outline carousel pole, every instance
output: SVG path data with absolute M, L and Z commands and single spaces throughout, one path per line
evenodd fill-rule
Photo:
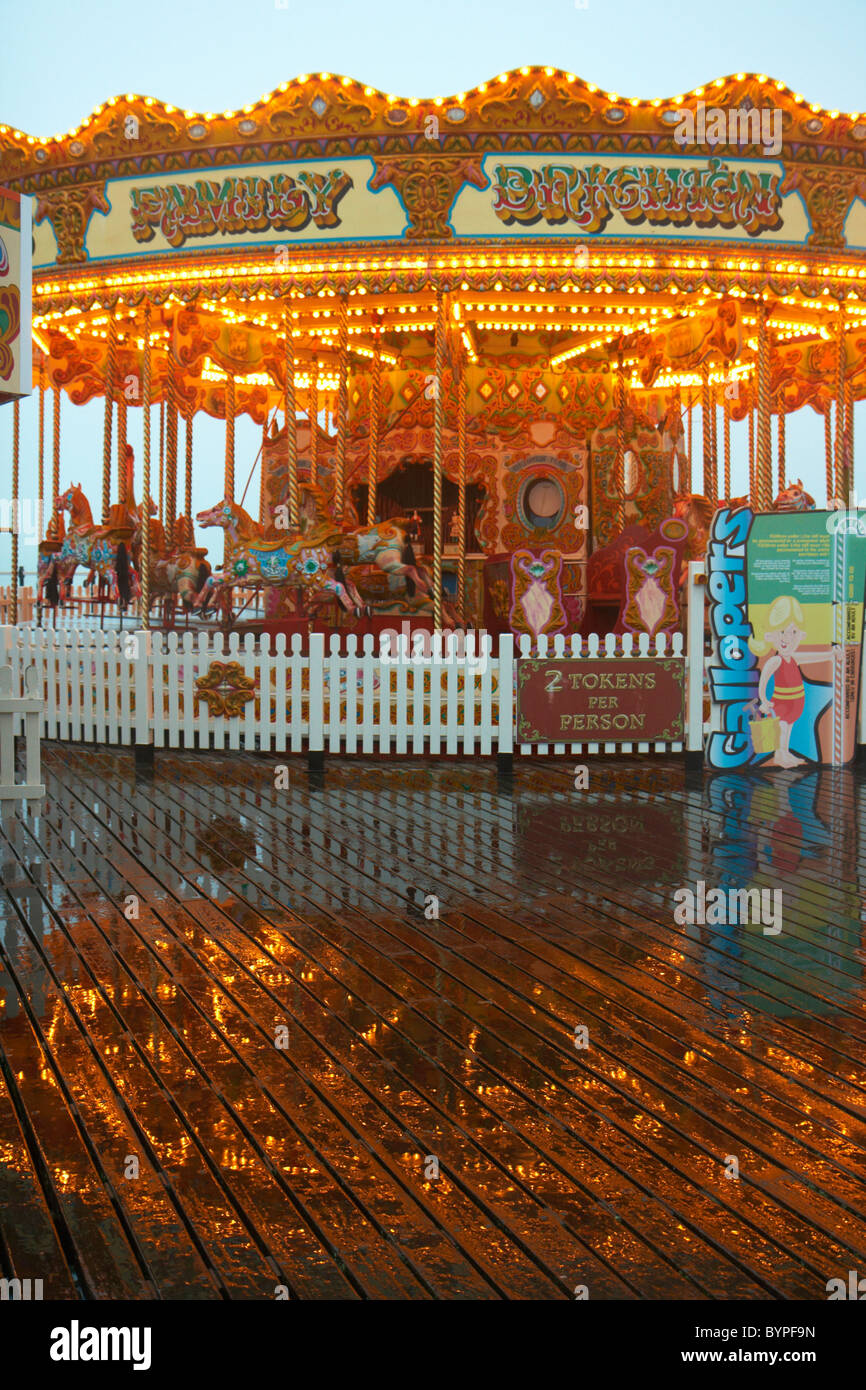
M 334 509 L 337 520 L 342 519 L 344 508 L 345 472 L 348 416 L 348 367 L 349 363 L 348 304 L 348 295 L 344 292 L 340 297 L 339 320 L 339 376 L 338 409 L 334 489 Z
M 843 474 L 845 407 L 845 371 L 844 314 L 840 305 L 838 327 L 836 362 L 837 367 L 836 380 L 836 426 L 835 449 L 835 496 L 847 504 L 848 494 L 844 486 Z
M 777 421 L 777 469 L 778 491 L 782 492 L 786 485 L 786 425 L 784 409 L 780 400 Z
M 724 457 L 724 497 L 729 500 L 731 496 L 731 414 L 730 403 L 726 395 L 723 395 L 723 435 Z
M 178 413 L 175 384 L 172 372 L 172 366 L 170 358 L 167 365 L 166 394 L 166 480 L 164 525 L 167 543 L 170 549 L 174 543 L 174 536 L 177 508 Z
M 829 508 L 835 496 L 833 481 L 833 439 L 832 416 L 832 400 L 828 397 L 824 403 L 824 433 L 825 455 L 825 472 L 827 504 Z
M 616 447 L 614 484 L 617 501 L 617 511 L 619 530 L 623 530 L 625 526 L 625 485 L 624 466 L 625 444 L 625 387 L 623 365 L 621 355 L 618 360 L 616 381 L 617 399 Z
M 370 389 L 370 400 L 369 409 L 370 415 L 367 490 L 367 524 L 370 528 L 375 524 L 378 471 L 378 453 L 381 395 L 381 350 L 380 331 L 378 327 L 375 331 L 375 341 L 372 379 Z
M 285 311 L 285 395 L 284 400 L 287 449 L 289 525 L 293 532 L 297 530 L 299 523 L 299 492 L 295 381 L 295 359 L 293 333 L 290 308 L 287 304 Z
M 145 303 L 144 328 L 144 354 L 142 392 L 143 416 L 143 496 L 141 508 L 141 623 L 144 630 L 150 630 L 150 529 L 151 439 L 151 305 L 148 299 Z
M 712 427 L 710 413 L 710 393 L 708 373 L 708 369 L 705 364 L 701 370 L 702 378 L 701 395 L 702 417 L 702 492 L 711 502 L 713 499 L 712 476 Z
M 158 515 L 164 525 L 165 507 L 165 399 L 164 395 L 160 402 L 159 423 L 159 477 L 158 500 Z
M 38 470 L 37 505 L 39 512 L 37 526 L 39 540 L 43 539 L 44 501 L 44 455 L 45 395 L 44 364 L 40 357 L 38 365 L 38 386 L 39 390 L 38 407 Z
M 437 293 L 437 312 L 435 338 L 434 450 L 433 466 L 433 549 L 434 631 L 440 631 L 442 624 L 442 482 L 443 460 L 444 398 L 443 384 L 445 360 L 447 324 L 444 293 L 440 289 Z
M 193 450 L 193 426 L 194 406 L 190 401 L 186 406 L 185 419 L 185 514 L 191 529 L 193 525 L 192 508 L 192 472 Z
M 50 536 L 55 539 L 59 528 L 56 504 L 60 489 L 60 463 L 61 397 L 60 388 L 55 385 L 53 389 L 53 437 L 52 441 L 53 451 L 52 486 L 52 514 L 48 529 Z
M 467 434 L 467 392 L 466 365 L 465 358 L 461 355 L 459 362 L 458 421 L 458 549 L 457 572 L 457 598 L 459 614 L 463 614 L 465 610 L 466 534 L 466 456 Z
M 225 398 L 226 437 L 225 444 L 224 491 L 227 500 L 234 500 L 235 488 L 235 383 L 233 374 L 229 374 L 226 379 Z
M 15 399 L 13 405 L 13 434 L 12 479 L 11 565 L 12 569 L 10 615 L 10 622 L 13 627 L 18 624 L 18 577 L 19 555 L 19 469 L 20 447 L 20 401 Z
M 688 437 L 687 442 L 688 464 L 688 471 L 687 476 L 688 484 L 684 491 L 687 493 L 691 493 L 693 485 L 693 465 L 692 461 L 693 439 L 693 404 L 691 396 L 691 390 L 689 387 L 688 416 Z
M 758 509 L 767 512 L 771 507 L 772 476 L 772 447 L 770 402 L 770 345 L 767 321 L 769 313 L 762 302 L 758 307 L 758 410 L 757 433 L 757 464 L 756 473 Z
M 318 421 L 319 408 L 318 393 L 318 362 L 316 344 L 313 348 L 313 356 L 310 367 L 310 378 L 308 404 L 308 415 L 310 426 L 310 481 L 313 485 L 317 485 L 319 432 Z
M 750 401 L 748 417 L 748 466 L 749 488 L 749 502 L 752 509 L 757 509 L 757 490 L 755 472 L 755 410 L 754 403 Z
M 717 425 L 718 421 L 716 395 L 715 386 L 710 382 L 710 410 L 711 432 L 711 468 L 712 490 L 711 496 L 714 503 L 718 503 L 718 479 L 719 475 L 718 460 Z
M 855 487 L 854 470 L 854 424 L 853 401 L 853 387 L 851 379 L 847 377 L 844 388 L 844 415 L 845 419 L 843 441 L 843 479 L 845 486 L 843 497 L 848 501 Z
M 121 391 L 118 398 L 117 460 L 117 471 L 118 499 L 121 504 L 126 505 L 128 501 L 126 485 L 127 405 L 125 398 Z
M 111 470 L 113 406 L 117 369 L 117 328 L 116 319 L 112 317 L 109 331 L 105 383 L 103 458 L 102 512 L 103 526 L 108 524 L 110 513 Z

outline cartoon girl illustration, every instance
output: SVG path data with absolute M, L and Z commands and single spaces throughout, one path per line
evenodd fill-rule
M 780 767 L 791 768 L 802 765 L 806 761 L 790 752 L 790 740 L 793 727 L 803 712 L 805 704 L 805 691 L 800 666 L 809 663 L 827 663 L 827 651 L 805 652 L 795 656 L 805 636 L 803 608 L 793 596 L 784 595 L 777 598 L 769 608 L 767 626 L 762 638 L 749 638 L 749 648 L 760 657 L 771 647 L 776 649 L 763 665 L 760 678 L 758 695 L 761 712 L 766 715 L 775 715 L 779 721 L 779 746 L 775 753 L 775 764 Z M 775 680 L 772 699 L 768 699 L 767 688 L 772 676 Z

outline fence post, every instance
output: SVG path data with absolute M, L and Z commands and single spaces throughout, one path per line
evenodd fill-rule
M 308 772 L 312 774 L 322 774 L 324 769 L 324 671 L 325 639 L 323 633 L 311 633 L 309 639 L 308 729 Z
M 514 637 L 511 632 L 499 634 L 498 675 L 498 689 L 497 772 L 499 779 L 509 782 L 513 775 L 514 714 Z
M 135 731 L 135 761 L 137 766 L 152 766 L 154 761 L 154 749 L 151 722 L 153 711 L 154 691 L 152 653 L 152 632 L 143 630 L 123 634 L 124 650 L 127 657 L 135 663 L 134 691 L 135 695 L 134 727 Z
M 705 567 L 702 561 L 689 561 L 688 568 L 687 610 L 687 643 L 686 658 L 687 680 L 686 711 L 686 767 L 701 767 L 703 762 L 703 689 L 704 667 L 704 605 Z

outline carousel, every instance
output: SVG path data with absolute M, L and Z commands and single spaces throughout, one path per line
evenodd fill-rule
M 109 98 L 76 129 L 48 138 L 0 126 L 0 184 L 33 200 L 33 371 L 39 406 L 36 494 L 49 500 L 40 554 L 39 600 L 50 608 L 75 574 L 96 577 L 120 613 L 131 606 L 141 625 L 243 621 L 251 599 L 260 604 L 259 630 L 311 631 L 406 619 L 419 626 L 539 634 L 674 630 L 681 621 L 680 585 L 686 559 L 700 557 L 714 511 L 731 497 L 732 448 L 748 457 L 748 498 L 754 509 L 815 506 L 786 461 L 786 421 L 792 411 L 812 409 L 824 418 L 826 502 L 849 498 L 854 487 L 854 402 L 866 393 L 866 115 L 825 110 L 766 75 L 733 74 L 672 98 L 626 99 L 552 68 L 524 67 L 449 98 L 402 99 L 334 74 L 303 75 L 238 111 L 194 113 L 139 94 Z M 62 451 L 63 411 L 96 398 L 104 399 L 102 496 L 86 497 Z M 224 468 L 205 509 L 193 506 L 195 418 L 203 412 L 225 422 Z M 262 429 L 258 457 L 236 460 L 235 422 L 246 414 Z

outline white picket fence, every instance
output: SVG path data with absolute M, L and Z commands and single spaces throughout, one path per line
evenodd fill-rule
M 434 634 L 426 655 L 410 651 L 405 635 L 393 656 L 382 655 L 372 635 L 331 637 L 326 651 L 325 638 L 314 634 L 304 655 L 301 636 L 266 638 L 199 632 L 148 633 L 5 626 L 0 631 L 0 663 L 11 664 L 14 680 L 31 664 L 44 702 L 41 723 L 43 737 L 79 742 L 295 752 L 314 751 L 372 754 L 477 754 L 683 751 L 683 742 L 664 744 L 563 743 L 515 746 L 516 656 L 585 659 L 662 656 L 687 663 L 683 637 L 676 633 L 671 647 L 662 635 L 651 645 L 647 638 L 541 638 L 535 647 L 529 637 L 502 636 L 494 640 L 485 633 L 476 651 L 473 634 L 467 634 L 464 648 L 453 634 Z M 249 693 L 233 714 L 217 705 L 232 686 L 213 690 L 214 710 L 195 683 L 207 675 L 215 684 L 224 673 L 213 663 L 232 664 Z M 696 646 L 697 674 L 688 708 L 688 749 L 702 747 L 701 695 L 703 644 Z

